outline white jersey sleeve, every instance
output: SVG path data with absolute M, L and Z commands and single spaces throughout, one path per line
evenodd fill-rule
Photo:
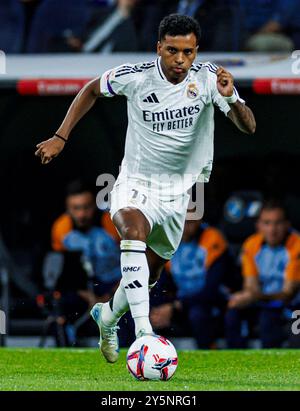
M 116 95 L 123 95 L 130 99 L 134 92 L 135 87 L 137 78 L 139 72 L 135 65 L 129 64 L 125 64 L 107 71 L 101 76 L 100 83 L 100 89 L 101 93 L 106 97 L 112 97 Z
M 215 65 L 210 63 L 205 63 L 208 67 L 209 83 L 211 92 L 211 96 L 213 104 L 216 106 L 227 116 L 227 115 L 231 108 L 230 107 L 223 96 L 219 93 L 217 86 L 217 79 L 216 70 L 219 68 Z M 245 101 L 241 98 L 240 97 L 238 92 L 236 88 L 234 86 L 234 92 L 241 103 L 245 103 Z

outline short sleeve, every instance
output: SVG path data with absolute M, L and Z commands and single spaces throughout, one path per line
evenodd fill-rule
M 109 212 L 105 211 L 102 216 L 101 219 L 101 225 L 106 232 L 113 238 L 117 241 L 120 241 L 120 237 L 111 219 Z
M 221 233 L 216 229 L 210 227 L 205 229 L 201 236 L 199 240 L 199 245 L 204 248 L 205 248 L 206 252 L 206 256 L 205 265 L 206 269 L 210 268 L 215 261 L 225 252 L 228 246 L 226 241 Z
M 106 97 L 112 97 L 116 95 L 122 95 L 130 98 L 133 94 L 135 87 L 138 74 L 137 68 L 133 65 L 125 64 L 113 69 L 107 71 L 101 76 L 100 83 L 100 87 L 101 93 Z
M 242 247 L 241 260 L 242 275 L 245 277 L 250 277 L 255 276 L 255 277 L 259 275 L 258 268 L 256 264 L 255 257 L 259 249 L 260 245 L 257 241 L 256 236 L 252 236 L 254 237 L 250 237 L 250 239 L 246 240 Z
M 300 280 L 300 238 L 297 234 L 292 234 L 289 239 L 289 240 L 287 244 L 287 250 L 289 257 L 289 261 L 286 267 L 286 279 L 291 281 L 295 281 L 299 282 Z
M 231 110 L 230 106 L 226 101 L 224 97 L 220 94 L 217 88 L 217 77 L 216 72 L 218 68 L 215 64 L 207 63 L 204 65 L 208 68 L 209 83 L 211 94 L 212 101 L 215 106 L 216 106 L 227 116 L 228 112 Z M 235 86 L 234 88 L 234 92 L 241 103 L 245 103 L 245 102 L 240 96 Z
M 293 256 L 289 262 L 286 268 L 286 278 L 291 281 L 295 281 L 300 282 L 300 252 L 297 256 Z
M 171 260 L 167 261 L 165 265 L 164 266 L 164 267 L 167 272 L 171 272 Z
M 53 224 L 51 231 L 51 244 L 54 251 L 63 251 L 66 249 L 64 245 L 64 240 L 66 235 L 72 230 L 73 224 L 69 215 L 65 214 L 64 214 L 58 218 Z

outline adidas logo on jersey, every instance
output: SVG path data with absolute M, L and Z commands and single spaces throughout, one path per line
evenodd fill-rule
M 136 280 L 132 283 L 129 283 L 128 285 L 123 288 L 127 289 L 131 289 L 140 288 L 143 286 L 139 283 L 140 282 Z
M 153 93 L 147 97 L 144 100 L 143 98 L 143 102 L 154 103 L 159 103 L 159 101 L 155 93 Z

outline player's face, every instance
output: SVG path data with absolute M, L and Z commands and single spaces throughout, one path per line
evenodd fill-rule
M 261 214 L 257 224 L 258 230 L 263 236 L 266 242 L 271 246 L 276 246 L 280 244 L 285 238 L 289 230 L 290 224 L 286 218 L 284 212 L 279 208 L 277 209 L 267 210 L 263 210 Z
M 187 73 L 195 59 L 196 58 L 198 46 L 196 37 L 194 33 L 189 33 L 191 34 L 174 36 L 166 35 L 165 38 L 158 42 L 157 47 L 157 52 L 160 57 L 161 55 L 161 65 L 165 75 L 169 81 L 175 84 L 179 83 L 186 77 Z
M 76 226 L 81 229 L 89 228 L 93 221 L 94 216 L 96 209 L 94 196 L 89 192 L 85 192 L 87 193 L 83 193 L 69 196 L 66 201 L 67 211 L 73 220 Z

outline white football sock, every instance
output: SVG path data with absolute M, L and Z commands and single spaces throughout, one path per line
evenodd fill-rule
M 122 240 L 120 245 L 121 249 L 121 264 L 122 280 L 132 316 L 135 323 L 135 331 L 136 335 L 143 329 L 145 333 L 151 333 L 153 332 L 149 317 L 149 292 L 148 288 L 149 276 L 149 268 L 145 252 L 146 250 L 146 245 L 144 242 L 136 240 Z
M 122 279 L 113 297 L 107 302 L 103 304 L 102 313 L 102 319 L 105 325 L 110 326 L 115 326 L 123 315 L 130 310 L 125 291 L 123 283 L 123 279 Z M 158 283 L 156 281 L 148 286 L 149 292 L 151 292 L 152 288 Z

